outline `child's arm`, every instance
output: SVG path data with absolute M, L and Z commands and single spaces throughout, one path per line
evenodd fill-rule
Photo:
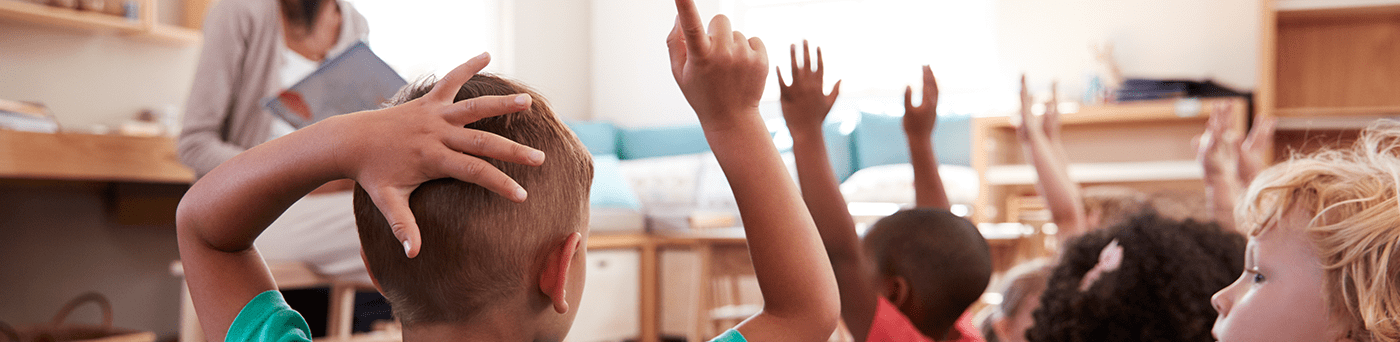
M 667 39 L 673 74 L 686 99 L 695 110 L 709 143 L 733 189 L 740 210 L 752 261 L 764 300 L 763 311 L 736 327 L 749 341 L 825 341 L 835 328 L 839 313 L 839 296 L 832 269 L 808 211 L 784 167 L 758 112 L 767 70 L 766 50 L 760 40 L 731 31 L 728 19 L 721 14 L 712 20 L 707 35 L 692 0 L 676 0 L 679 13 L 676 26 Z
M 253 244 L 256 237 L 290 205 L 317 186 L 335 179 L 350 178 L 362 185 L 391 223 L 397 236 L 419 236 L 407 204 L 408 196 L 422 181 L 450 177 L 478 184 L 517 201 L 524 200 L 524 190 L 509 177 L 482 160 L 465 153 L 530 165 L 541 164 L 543 153 L 494 135 L 461 127 L 481 118 L 524 110 L 531 100 L 525 95 L 487 97 L 452 103 L 456 90 L 489 61 L 485 54 L 451 71 L 427 96 L 392 108 L 337 116 L 243 152 L 222 164 L 193 185 L 180 202 L 177 212 L 177 241 L 193 302 L 208 340 L 223 341 L 231 323 L 248 302 L 262 292 L 277 289 L 271 275 Z M 405 241 L 408 255 L 415 255 L 419 246 Z
M 806 41 L 804 41 L 803 67 L 798 67 L 795 45 L 790 47 L 792 63 L 791 84 L 784 84 L 781 73 L 778 72 L 781 105 L 784 118 L 793 138 L 793 149 L 802 198 L 810 211 L 826 250 L 836 278 L 840 295 L 841 317 L 857 342 L 864 341 L 867 336 L 878 305 L 875 285 L 871 282 L 870 271 L 851 216 L 839 188 L 838 182 L 830 166 L 822 131 L 822 124 L 839 93 L 840 80 L 836 82 L 830 94 L 823 94 L 823 60 L 820 48 L 817 48 L 816 69 L 812 69 Z
M 1197 157 L 1203 167 L 1205 191 L 1209 199 L 1208 204 L 1217 223 L 1226 228 L 1234 228 L 1234 209 L 1236 198 L 1242 193 L 1244 185 L 1241 172 L 1240 140 L 1234 130 L 1234 120 L 1227 117 L 1231 109 L 1229 105 L 1219 104 L 1212 107 L 1206 130 L 1199 141 Z
M 1061 152 L 1057 151 L 1040 122 L 1030 111 L 1032 101 L 1026 88 L 1024 75 L 1022 81 L 1020 114 L 1022 122 L 1018 129 L 1018 135 L 1028 156 L 1037 171 L 1038 179 L 1037 187 L 1044 198 L 1058 229 L 1057 238 L 1064 241 L 1077 235 L 1085 230 L 1085 212 L 1079 186 L 1068 177 L 1067 162 L 1057 157 Z M 1047 120 L 1057 120 L 1054 124 L 1058 128 L 1058 113 L 1055 105 L 1047 105 Z
M 912 100 L 912 87 L 906 87 L 905 98 L 905 113 L 903 119 L 903 125 L 909 145 L 911 163 L 913 167 L 916 207 L 930 207 L 948 210 L 950 205 L 938 168 L 938 163 L 933 146 L 932 137 L 937 117 L 936 109 L 938 101 L 939 92 L 936 80 L 929 66 L 925 65 L 923 69 L 923 83 L 921 106 L 914 106 Z

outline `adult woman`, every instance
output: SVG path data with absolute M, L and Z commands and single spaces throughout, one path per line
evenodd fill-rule
M 218 2 L 210 11 L 204 23 L 204 44 L 184 116 L 184 126 L 179 139 L 179 159 L 201 176 L 242 151 L 293 130 L 289 124 L 264 110 L 262 100 L 293 84 L 316 69 L 319 64 L 365 38 L 368 31 L 366 20 L 347 2 L 336 0 L 243 0 Z M 256 243 L 266 259 L 308 262 L 321 273 L 348 280 L 369 280 L 359 257 L 349 189 L 354 185 L 346 180 L 325 184 L 292 206 Z M 318 241 L 317 247 L 309 249 L 297 241 Z

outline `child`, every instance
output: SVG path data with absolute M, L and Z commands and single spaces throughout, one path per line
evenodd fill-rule
M 990 307 L 991 312 L 984 323 L 981 331 L 988 342 L 1026 342 L 1025 332 L 1034 324 L 1032 313 L 1039 307 L 1041 295 L 1046 287 L 1051 264 L 1047 259 L 1041 258 L 1020 264 L 1005 273 L 1001 280 L 1002 285 L 998 286 L 1002 299 L 1000 304 Z
M 1243 263 L 1244 237 L 1232 231 L 1224 229 L 1212 223 L 1173 220 L 1157 216 L 1149 210 L 1125 223 L 1087 232 L 1069 242 L 1052 270 L 1038 308 L 1033 313 L 1034 322 L 1025 334 L 1028 341 L 1210 341 L 1211 310 L 1209 306 L 1210 295 L 1230 282 L 1235 269 Z
M 832 268 L 808 210 L 801 201 L 796 187 L 791 181 L 759 113 L 758 108 L 766 78 L 767 56 L 763 43 L 757 38 L 746 38 L 739 32 L 731 30 L 726 16 L 718 15 L 711 20 L 707 34 L 692 0 L 676 0 L 679 13 L 675 27 L 667 39 L 673 75 L 687 100 L 695 110 L 710 145 L 733 190 L 745 230 L 751 257 L 764 302 L 763 311 L 718 338 L 727 341 L 824 341 L 832 334 L 840 311 L 840 303 Z
M 1250 235 L 1242 275 L 1228 287 L 1216 293 L 1212 301 L 1218 313 L 1213 332 L 1218 341 L 1369 341 L 1388 342 L 1400 340 L 1400 302 L 1396 282 L 1400 277 L 1400 267 L 1393 255 L 1400 244 L 1400 206 L 1397 202 L 1400 180 L 1400 122 L 1380 121 L 1364 131 L 1354 147 L 1347 150 L 1326 150 L 1292 159 L 1259 172 L 1236 208 L 1237 227 Z
M 803 67 L 799 68 L 794 44 L 790 49 L 792 60 L 791 85 L 785 84 L 779 73 L 782 111 L 794 141 L 794 152 L 803 198 L 810 208 L 836 273 L 839 286 L 843 319 L 856 341 L 930 341 L 936 339 L 979 341 L 981 337 L 963 313 L 985 290 L 991 271 L 989 246 L 970 222 L 946 211 L 949 205 L 938 174 L 931 139 L 936 117 L 937 86 L 930 68 L 925 65 L 923 103 L 916 108 L 912 103 L 912 88 L 906 88 L 904 125 L 910 145 L 915 177 L 917 209 L 901 211 L 876 222 L 866 236 L 862 245 L 827 159 L 821 125 L 839 92 L 839 80 L 827 96 L 822 89 L 823 64 L 821 50 L 817 49 L 817 67 L 813 69 L 807 45 L 804 41 Z
M 1215 219 L 1223 226 L 1234 228 L 1235 201 L 1242 193 L 1244 188 L 1267 164 L 1263 157 L 1272 147 L 1274 128 L 1278 120 L 1260 115 L 1255 117 L 1255 125 L 1242 141 L 1235 129 L 1236 122 L 1227 116 L 1232 110 L 1232 105 L 1218 104 L 1212 107 L 1206 131 L 1197 141 L 1197 158 L 1203 166 L 1203 180 L 1206 185 L 1207 201 L 1209 209 Z
M 369 269 L 404 324 L 404 340 L 563 340 L 575 315 L 584 275 L 588 181 L 592 175 L 587 152 L 542 103 L 532 104 L 531 95 L 492 96 L 526 91 L 510 82 L 473 74 L 485 66 L 487 58 L 476 58 L 451 72 L 431 90 L 411 89 L 398 99 L 423 96 L 387 109 L 335 117 L 248 151 L 222 165 L 196 184 L 182 201 L 178 216 L 180 246 L 196 307 L 209 340 L 301 340 L 310 340 L 302 318 L 283 304 L 251 241 L 284 207 L 322 182 L 349 177 L 358 182 L 356 210 Z M 761 42 L 734 44 L 727 20 L 720 15 L 711 25 L 717 36 L 706 36 L 692 2 L 681 0 L 679 24 L 669 41 L 678 82 L 697 111 L 718 156 L 734 185 L 765 302 L 764 311 L 719 338 L 724 341 L 813 341 L 825 339 L 834 327 L 838 310 L 834 280 L 810 221 L 782 167 L 755 110 L 765 70 Z M 538 145 L 540 150 L 529 149 L 506 138 Z M 517 181 L 534 189 L 529 201 Z M 508 196 L 512 204 L 487 194 L 487 190 Z M 482 186 L 435 178 L 450 177 Z M 496 159 L 489 163 L 465 153 Z M 721 87 L 740 91 L 715 93 Z M 455 98 L 480 97 L 453 103 Z

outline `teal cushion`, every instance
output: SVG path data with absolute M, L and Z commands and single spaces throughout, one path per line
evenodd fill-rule
M 852 152 L 853 142 L 851 132 L 841 129 L 844 122 L 836 121 L 829 121 L 823 124 L 823 134 L 829 160 L 834 174 L 839 181 L 843 181 L 856 171 Z
M 613 155 L 617 153 L 617 142 L 618 136 L 616 127 L 610 123 L 606 122 L 570 121 L 566 123 L 569 127 L 593 155 Z
M 617 155 L 598 155 L 593 157 L 594 167 L 594 175 L 589 198 L 591 206 L 597 208 L 619 208 L 640 209 L 641 205 L 635 193 L 623 176 Z
M 861 113 L 860 123 L 855 129 L 852 135 L 855 165 L 857 170 L 875 166 L 909 162 L 909 152 L 902 124 L 902 117 L 881 114 Z M 970 166 L 970 136 L 971 117 L 966 115 L 946 114 L 939 115 L 934 134 L 935 151 L 941 164 Z
M 631 128 L 621 128 L 619 134 L 618 157 L 623 160 L 627 160 L 706 152 L 709 148 L 702 129 L 699 124 L 682 126 L 665 127 Z

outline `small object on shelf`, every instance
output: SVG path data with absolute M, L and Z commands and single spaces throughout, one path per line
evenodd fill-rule
M 132 21 L 139 21 L 140 3 L 135 0 L 125 0 L 122 4 L 124 15 L 125 18 Z
M 78 6 L 78 0 L 49 0 L 48 4 L 55 7 L 67 8 L 72 9 L 76 9 Z
M 106 5 L 106 0 L 79 0 L 77 8 L 80 10 L 96 12 L 102 13 Z
M 56 133 L 59 129 L 59 125 L 55 118 L 44 105 L 36 103 L 0 100 L 0 129 L 45 133 Z
M 122 124 L 120 128 L 120 134 L 127 136 L 152 137 L 163 135 L 165 132 L 165 127 L 160 123 L 156 121 L 156 117 L 152 110 L 147 109 L 141 112 L 134 118 Z

